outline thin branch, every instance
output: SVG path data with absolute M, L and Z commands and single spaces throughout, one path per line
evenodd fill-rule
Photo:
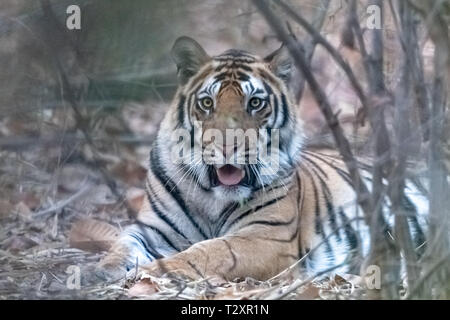
M 86 142 L 85 135 L 81 136 L 78 134 L 66 131 L 50 135 L 34 136 L 24 136 L 0 137 L 0 149 L 10 151 L 22 151 L 37 147 L 44 148 L 58 147 L 66 145 L 72 145 L 81 142 Z M 147 135 L 143 136 L 129 135 L 125 134 L 109 138 L 109 137 L 102 138 L 92 137 L 92 141 L 97 142 L 109 143 L 118 142 L 131 145 L 149 145 L 155 140 L 155 135 Z
M 74 113 L 76 123 L 78 128 L 80 129 L 84 136 L 93 153 L 93 159 L 107 185 L 119 201 L 123 201 L 124 197 L 119 193 L 115 182 L 106 171 L 100 163 L 95 144 L 90 134 L 88 122 L 84 117 L 80 111 L 77 98 L 76 91 L 71 85 L 67 74 L 62 65 L 60 57 L 58 54 L 59 48 L 55 47 L 52 41 L 47 41 L 47 45 L 49 48 L 49 53 L 53 58 L 53 62 L 61 80 L 61 89 L 63 92 L 64 97 L 68 102 Z M 57 19 L 49 1 L 47 0 L 41 0 L 41 7 L 47 19 L 48 26 L 47 27 L 58 34 L 61 38 L 65 40 L 70 48 L 74 48 L 74 46 L 65 35 L 64 28 Z M 79 52 L 75 51 L 77 57 Z
M 430 100 L 425 81 L 423 62 L 420 54 L 419 41 L 417 34 L 417 28 L 414 22 L 412 24 L 409 29 L 401 28 L 398 20 L 397 13 L 391 0 L 389 0 L 389 6 L 399 38 L 400 43 L 413 77 L 415 94 L 417 100 L 416 105 L 419 115 L 422 131 L 423 141 L 428 141 L 429 137 L 429 129 L 426 124 L 430 118 Z M 405 41 L 404 33 L 411 32 L 411 40 L 408 47 Z
M 83 187 L 77 192 L 68 198 L 57 203 L 53 206 L 47 209 L 37 212 L 33 214 L 33 218 L 41 218 L 49 214 L 60 211 L 61 210 L 69 204 L 82 196 L 88 191 L 90 190 L 92 186 L 88 185 Z
M 284 292 L 267 297 L 266 299 L 271 300 L 279 300 L 285 297 L 299 288 L 305 285 L 310 284 L 313 280 L 334 270 L 344 265 L 348 262 L 344 260 L 344 262 L 338 265 L 333 266 L 321 271 L 314 274 L 303 281 L 295 282 L 288 287 Z
M 393 152 L 395 159 L 395 164 L 389 179 L 390 197 L 395 218 L 395 233 L 399 246 L 402 250 L 406 261 L 408 286 L 410 289 L 417 280 L 420 273 L 420 269 L 417 265 L 417 257 L 412 239 L 408 221 L 408 215 L 414 215 L 414 212 L 409 211 L 404 208 L 404 197 L 406 164 L 408 157 L 408 153 L 410 144 L 406 142 L 411 134 L 410 126 L 412 98 L 411 86 L 412 84 L 412 69 L 416 69 L 411 64 L 408 50 L 404 50 L 405 56 L 403 64 L 401 77 L 396 90 L 394 125 L 396 132 L 395 146 Z M 412 20 L 412 13 L 406 2 L 398 2 L 401 26 L 403 31 L 403 35 L 402 39 L 404 43 L 405 49 L 411 49 L 414 39 L 412 35 L 413 31 Z
M 450 257 L 450 253 L 449 253 L 445 256 L 444 256 L 433 265 L 427 271 L 415 285 L 410 291 L 409 294 L 403 299 L 407 300 L 411 299 L 419 293 L 421 288 L 424 284 L 439 268 L 443 267 L 448 266 L 449 261 Z
M 370 221 L 370 215 L 371 209 L 367 196 L 369 193 L 367 188 L 361 178 L 355 159 L 351 150 L 350 145 L 343 132 L 338 119 L 334 113 L 325 93 L 318 83 L 311 71 L 302 50 L 298 46 L 296 42 L 284 29 L 278 18 L 274 14 L 265 1 L 253 0 L 254 5 L 258 8 L 277 35 L 287 47 L 296 65 L 303 75 L 306 80 L 331 131 L 336 142 L 338 148 L 349 171 L 353 185 L 356 191 L 358 198 L 358 202 L 363 210 L 366 221 Z
M 361 103 L 364 113 L 368 114 L 369 105 L 367 97 L 364 93 L 363 89 L 352 70 L 348 63 L 345 61 L 341 55 L 310 23 L 299 14 L 294 11 L 287 5 L 280 0 L 273 0 L 278 5 L 291 17 L 309 33 L 312 37 L 314 42 L 321 45 L 328 51 L 331 56 L 342 69 L 346 75 L 355 91 Z
M 318 30 L 319 34 L 325 20 L 330 2 L 330 0 L 323 0 L 318 10 L 316 17 L 312 19 L 313 23 L 312 26 L 314 30 Z M 301 42 L 306 43 L 303 47 L 306 60 L 309 65 L 311 64 L 315 49 L 317 44 L 318 44 L 317 37 L 310 36 L 309 40 L 304 40 Z M 296 101 L 300 101 L 303 95 L 305 84 L 305 79 L 301 78 L 298 82 L 298 87 L 294 91 L 296 94 Z

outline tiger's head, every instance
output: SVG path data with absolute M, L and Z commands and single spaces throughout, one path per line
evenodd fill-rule
M 172 49 L 172 56 L 178 69 L 179 87 L 169 113 L 162 123 L 159 139 L 171 152 L 169 157 L 175 165 L 173 169 L 183 173 L 183 179 L 191 178 L 204 190 L 213 191 L 217 197 L 223 197 L 236 202 L 248 197 L 255 191 L 269 186 L 277 180 L 290 174 L 298 162 L 302 140 L 302 131 L 288 87 L 292 69 L 292 62 L 287 49 L 283 46 L 265 58 L 258 57 L 245 51 L 232 49 L 211 58 L 195 40 L 186 36 L 177 39 Z

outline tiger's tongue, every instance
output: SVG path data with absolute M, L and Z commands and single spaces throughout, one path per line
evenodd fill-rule
M 218 178 L 219 181 L 224 185 L 230 186 L 239 184 L 242 179 L 244 178 L 245 172 L 244 170 L 235 167 L 231 165 L 226 165 L 218 169 L 216 169 Z

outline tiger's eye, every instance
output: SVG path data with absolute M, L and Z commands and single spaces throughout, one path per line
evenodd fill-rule
M 260 98 L 254 97 L 249 101 L 249 105 L 252 109 L 256 109 L 261 106 L 262 100 Z
M 202 106 L 206 109 L 210 109 L 213 105 L 213 100 L 209 97 L 205 97 L 200 100 Z

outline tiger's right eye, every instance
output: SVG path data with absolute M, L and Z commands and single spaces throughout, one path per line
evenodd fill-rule
M 202 108 L 206 110 L 206 111 L 212 108 L 213 106 L 213 100 L 209 97 L 205 97 L 201 99 L 199 101 Z

